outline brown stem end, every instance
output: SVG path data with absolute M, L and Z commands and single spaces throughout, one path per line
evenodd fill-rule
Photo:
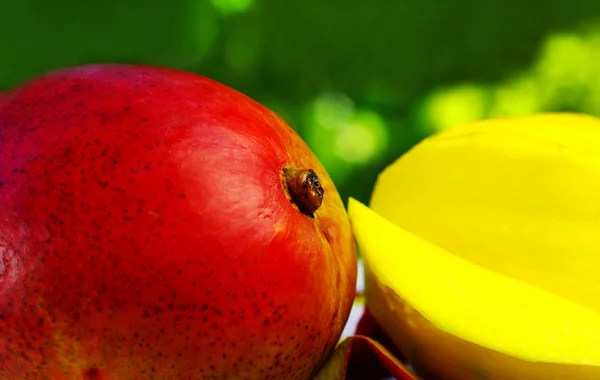
M 283 168 L 283 174 L 284 180 L 292 202 L 295 204 L 302 213 L 311 216 L 321 206 L 324 194 L 324 189 L 322 188 L 317 175 L 314 170 L 310 169 L 307 170 L 303 169 L 298 170 L 290 168 Z

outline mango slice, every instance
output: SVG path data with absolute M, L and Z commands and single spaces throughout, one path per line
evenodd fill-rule
M 362 252 L 366 270 L 366 296 L 370 310 L 398 347 L 424 378 L 455 379 L 600 379 L 600 314 L 578 303 L 528 283 L 520 281 L 465 259 L 415 235 L 398 226 L 354 199 L 350 199 L 348 210 L 354 234 Z
M 600 119 L 590 116 L 571 114 L 541 114 L 532 116 L 477 121 L 446 130 L 423 141 L 383 171 L 377 181 L 370 205 L 372 209 L 403 229 L 472 262 L 542 288 L 600 311 Z

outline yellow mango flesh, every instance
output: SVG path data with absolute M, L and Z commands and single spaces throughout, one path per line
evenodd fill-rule
M 397 295 L 392 289 L 384 285 L 371 273 L 367 272 L 365 281 L 369 294 L 369 308 L 371 313 L 390 336 L 393 342 L 417 371 L 421 379 L 452 380 L 505 380 L 510 379 L 523 380 L 591 380 L 600 379 L 600 366 L 591 366 L 570 364 L 527 361 L 499 352 L 460 338 L 437 328 Z M 393 308 L 387 307 L 394 304 Z
M 446 346 L 447 350 L 438 352 L 437 361 L 449 360 L 448 356 L 463 356 L 464 352 L 456 351 L 444 336 L 451 336 L 467 344 L 481 347 L 480 355 L 486 356 L 485 351 L 490 350 L 524 362 L 565 364 L 579 368 L 580 375 L 573 379 L 591 379 L 590 373 L 600 374 L 600 314 L 582 305 L 553 293 L 481 266 L 447 251 L 399 227 L 357 201 L 351 199 L 348 210 L 354 233 L 363 256 L 367 271 L 367 299 L 377 319 L 389 330 L 404 324 L 411 326 L 410 318 L 398 319 L 398 308 L 415 310 L 414 331 L 407 341 L 419 347 L 418 333 L 436 336 L 441 347 Z M 484 362 L 478 362 L 476 353 L 466 363 L 472 371 L 475 366 L 481 366 L 480 371 L 490 371 Z M 392 334 L 400 346 L 405 344 Z M 547 373 L 538 379 L 551 378 Z M 431 351 L 424 350 L 426 355 L 432 355 Z M 414 361 L 424 360 L 414 357 Z M 423 367 L 431 369 L 434 365 Z
M 390 166 L 379 176 L 370 205 L 373 210 L 406 231 L 474 263 L 600 311 L 600 120 L 593 117 L 565 114 L 544 114 L 528 117 L 480 121 L 453 128 L 426 139 Z M 559 317 L 545 316 L 555 323 Z M 431 297 L 423 292 L 422 297 Z

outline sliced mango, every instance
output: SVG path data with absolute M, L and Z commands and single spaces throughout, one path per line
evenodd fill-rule
M 580 304 L 536 286 L 515 279 L 464 259 L 401 228 L 354 199 L 350 199 L 348 211 L 356 239 L 362 252 L 366 270 L 366 291 L 367 301 L 372 313 L 411 362 L 423 373 L 443 379 L 600 379 L 600 314 Z
M 480 265 L 542 288 L 600 311 L 600 118 L 571 114 L 542 114 L 533 116 L 479 121 L 452 128 L 426 139 L 383 171 L 376 184 L 370 205 L 373 210 L 400 227 L 444 249 Z

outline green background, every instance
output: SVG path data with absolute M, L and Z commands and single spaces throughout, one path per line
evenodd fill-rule
M 76 1 L 8 0 L 0 3 L 0 89 L 6 89 L 28 78 L 52 69 L 93 62 L 135 62 L 170 66 L 200 73 L 236 88 L 275 110 L 302 135 L 330 172 L 344 200 L 351 196 L 367 203 L 378 172 L 431 132 L 462 122 L 485 117 L 518 115 L 546 111 L 576 111 L 600 115 L 600 2 L 593 0 L 547 1 L 481 0 L 396 1 L 388 0 L 230 0 Z

